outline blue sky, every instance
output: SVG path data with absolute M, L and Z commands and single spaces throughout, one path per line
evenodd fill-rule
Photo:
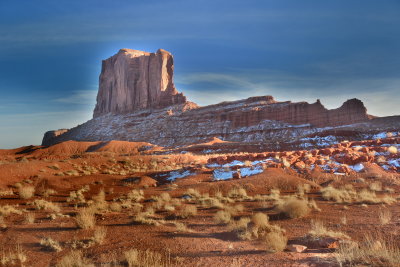
M 312 102 L 319 98 L 327 108 L 336 108 L 348 98 L 359 97 L 367 106 L 369 113 L 381 116 L 400 114 L 400 15 L 400 1 L 340 0 L 287 0 L 241 1 L 201 0 L 139 1 L 69 0 L 17 1 L 0 0 L 0 149 L 32 144 L 40 144 L 43 133 L 48 130 L 73 127 L 90 119 L 93 111 L 102 59 L 108 58 L 122 48 L 130 48 L 153 52 L 160 48 L 170 51 L 175 57 L 175 82 L 178 90 L 183 92 L 190 100 L 202 105 L 211 104 L 227 100 L 234 100 L 256 95 L 272 95 L 279 100 L 305 101 Z

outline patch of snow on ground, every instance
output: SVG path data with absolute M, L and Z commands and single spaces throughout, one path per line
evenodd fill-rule
M 227 171 L 223 169 L 215 169 L 213 172 L 214 181 L 215 180 L 223 180 L 232 179 L 234 171 Z
M 400 159 L 395 159 L 388 161 L 388 165 L 389 164 L 395 167 L 399 168 L 400 166 Z
M 263 172 L 264 171 L 262 167 L 263 166 L 258 166 L 254 168 L 251 167 L 241 168 L 240 171 L 242 177 L 245 177 L 255 175 Z
M 223 167 L 227 167 L 238 166 L 242 166 L 245 164 L 241 161 L 235 160 L 229 163 L 224 164 Z
M 359 172 L 363 170 L 365 168 L 363 164 L 362 163 L 358 163 L 358 164 L 352 166 L 350 165 L 348 166 L 356 172 Z
M 182 178 L 192 175 L 196 174 L 194 173 L 193 173 L 188 170 L 182 172 L 180 171 L 173 171 L 167 174 L 169 176 L 166 179 L 169 181 L 174 181 L 176 179 Z
M 211 168 L 217 168 L 222 166 L 216 163 L 211 163 L 213 164 L 207 164 L 206 167 Z

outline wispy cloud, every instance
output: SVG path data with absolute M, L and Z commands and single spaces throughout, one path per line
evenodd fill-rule
M 90 105 L 94 105 L 96 101 L 97 90 L 80 90 L 76 91 L 72 91 L 70 95 L 63 97 L 55 99 L 53 100 L 56 102 L 70 104 Z

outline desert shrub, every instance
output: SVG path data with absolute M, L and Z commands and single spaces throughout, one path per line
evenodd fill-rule
M 171 262 L 171 258 L 169 254 L 170 253 L 162 254 L 157 252 L 153 252 L 149 250 L 143 251 L 142 251 L 135 249 L 131 249 L 129 250 L 124 252 L 124 254 L 125 260 L 129 267 L 153 267 L 157 266 L 162 267 L 172 266 Z
M 267 249 L 267 251 L 278 252 L 283 251 L 286 247 L 288 239 L 287 238 L 282 231 L 274 231 L 267 233 L 264 237 L 262 241 L 263 241 Z
M 292 198 L 288 198 L 277 206 L 276 209 L 277 211 L 282 213 L 286 216 L 290 218 L 298 218 L 303 217 L 309 213 L 310 212 L 310 208 L 308 207 L 308 203 L 306 200 L 302 199 Z
M 75 218 L 75 221 L 78 227 L 82 229 L 90 229 L 94 228 L 96 221 L 95 216 L 93 210 L 92 210 L 88 208 L 82 208 L 78 213 Z
M 4 217 L 9 215 L 12 214 L 22 214 L 22 211 L 16 208 L 16 206 L 8 205 L 3 205 L 5 206 L 0 206 L 0 216 Z
M 95 265 L 91 263 L 88 259 L 84 257 L 82 252 L 78 250 L 73 250 L 62 258 L 60 262 L 55 266 L 58 267 L 95 267 Z
M 229 191 L 228 193 L 228 197 L 231 198 L 244 199 L 248 198 L 247 192 L 244 188 L 238 187 L 239 188 L 234 188 Z
M 32 186 L 23 186 L 18 189 L 18 192 L 21 199 L 28 199 L 33 197 L 34 196 L 35 188 Z
M 35 220 L 35 215 L 32 213 L 28 213 L 27 215 L 26 213 L 25 219 L 25 223 L 29 224 L 33 224 Z
M 378 182 L 373 182 L 369 185 L 369 189 L 372 191 L 382 191 L 382 183 Z
M 259 228 L 260 227 L 267 227 L 269 224 L 269 219 L 268 215 L 267 215 L 263 213 L 257 213 L 252 216 L 251 220 L 255 227 Z
M 104 241 L 106 237 L 107 233 L 107 229 L 104 227 L 96 227 L 94 232 L 93 241 L 98 244 L 102 244 Z
M 232 206 L 225 206 L 224 209 L 226 211 L 232 216 L 236 216 L 238 213 L 243 212 L 244 208 L 244 206 L 240 204 Z
M 3 249 L 0 253 L 0 266 L 8 267 L 11 266 L 25 266 L 24 263 L 27 259 L 27 258 L 24 252 L 18 244 L 15 249 L 8 252 L 5 252 Z
M 190 188 L 184 193 L 187 195 L 192 196 L 190 197 L 197 199 L 195 198 L 200 198 L 201 196 L 200 192 L 198 190 L 191 188 Z
M 217 211 L 215 215 L 214 216 L 214 221 L 219 224 L 227 224 L 231 220 L 231 216 L 229 212 L 224 211 L 220 210 L 222 211 Z
M 353 190 L 348 190 L 342 189 L 344 190 L 337 189 L 331 186 L 326 187 L 321 189 L 322 197 L 327 200 L 332 200 L 339 203 L 351 203 L 354 198 L 355 198 L 356 194 L 357 193 Z
M 123 209 L 122 208 L 121 204 L 116 202 L 112 202 L 109 206 L 109 209 L 114 212 L 119 212 Z
M 380 223 L 383 225 L 387 224 L 391 221 L 392 217 L 392 215 L 390 211 L 388 210 L 383 210 L 385 211 L 381 211 L 378 216 L 379 218 Z
M 36 199 L 33 203 L 33 204 L 37 210 L 48 210 L 56 212 L 60 212 L 60 207 L 55 203 L 50 202 L 42 199 Z
M 331 230 L 326 229 L 322 222 L 320 221 L 311 221 L 311 229 L 308 234 L 315 238 L 324 237 L 341 238 L 350 239 L 350 237 L 349 236 L 345 234 L 340 232 L 336 232 Z
M 341 266 L 366 266 L 389 267 L 398 267 L 400 262 L 400 251 L 399 244 L 392 236 L 368 233 L 364 236 L 364 240 L 359 243 L 350 242 L 341 244 L 338 249 L 336 255 L 337 260 Z
M 62 248 L 58 241 L 51 239 L 53 238 L 48 237 L 46 238 L 42 238 L 40 242 L 40 245 L 45 247 L 45 248 L 49 250 L 58 252 L 62 251 Z
M 128 193 L 127 198 L 128 199 L 134 202 L 138 202 L 144 199 L 144 194 L 143 190 L 140 190 L 134 189 L 132 190 Z
M 193 205 L 185 205 L 179 210 L 178 215 L 178 216 L 182 218 L 186 218 L 194 216 L 197 214 L 197 207 Z

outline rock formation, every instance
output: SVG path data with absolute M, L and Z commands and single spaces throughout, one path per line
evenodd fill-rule
M 319 100 L 312 104 L 305 102 L 293 103 L 289 101 L 283 102 L 278 102 L 271 96 L 260 96 L 232 102 L 223 102 L 219 104 L 201 107 L 191 102 L 187 102 L 185 97 L 176 90 L 173 81 L 173 57 L 169 52 L 160 49 L 155 53 L 150 53 L 122 48 L 118 53 L 103 62 L 96 105 L 93 119 L 83 124 L 69 130 L 60 132 L 56 131 L 47 132 L 43 140 L 43 145 L 50 145 L 68 140 L 99 141 L 119 140 L 149 142 L 160 146 L 173 146 L 206 141 L 213 137 L 228 141 L 253 142 L 268 142 L 272 143 L 292 141 L 314 133 L 320 132 L 323 127 L 339 127 L 343 130 L 343 125 L 349 125 L 369 122 L 372 118 L 361 101 L 357 99 L 348 100 L 339 108 L 330 110 L 326 109 Z
M 93 117 L 97 117 L 107 113 L 124 113 L 151 108 L 161 108 L 172 105 L 186 102 L 186 97 L 176 91 L 173 81 L 173 72 L 174 68 L 173 61 L 173 56 L 167 51 L 160 49 L 155 53 L 151 53 L 129 49 L 121 49 L 117 54 L 107 59 L 102 62 L 102 68 L 99 80 L 99 89 L 97 97 L 97 103 L 95 108 Z

